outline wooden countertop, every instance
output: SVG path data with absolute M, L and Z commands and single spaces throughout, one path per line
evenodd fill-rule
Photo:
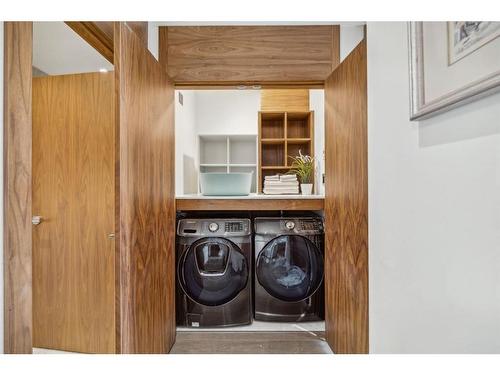
M 247 196 L 206 196 L 195 194 L 191 195 L 176 196 L 176 209 L 179 211 L 209 211 L 213 210 L 222 211 L 264 211 L 287 210 L 323 210 L 324 206 L 324 196 L 320 195 L 275 195 L 251 194 Z

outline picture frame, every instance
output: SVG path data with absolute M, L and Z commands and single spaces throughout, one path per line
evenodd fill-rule
M 408 29 L 409 74 L 410 98 L 410 120 L 412 121 L 425 119 L 436 115 L 500 91 L 500 66 L 494 71 L 482 76 L 479 76 L 462 85 L 436 97 L 431 99 L 427 98 L 425 87 L 429 82 L 426 82 L 426 72 L 424 66 L 424 22 L 408 22 Z M 472 53 L 478 53 L 478 48 L 476 48 Z M 445 58 L 449 62 L 448 51 Z

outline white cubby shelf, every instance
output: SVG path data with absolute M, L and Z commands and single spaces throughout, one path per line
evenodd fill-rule
M 258 173 L 257 162 L 258 151 L 257 146 L 257 134 L 245 135 L 199 135 L 199 172 L 253 172 L 251 191 L 255 193 L 257 190 Z

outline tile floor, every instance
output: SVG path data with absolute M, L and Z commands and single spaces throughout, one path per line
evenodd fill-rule
M 325 322 L 275 323 L 253 321 L 251 325 L 227 328 L 219 328 L 207 329 L 178 327 L 176 342 L 173 347 L 171 353 L 176 354 L 311 354 L 332 353 L 325 339 Z M 33 348 L 33 354 L 74 354 L 76 353 L 40 348 Z
M 312 332 L 308 331 L 296 332 L 240 332 L 234 331 L 230 332 L 210 331 L 193 332 L 179 331 L 177 335 L 176 341 L 171 351 L 172 354 L 333 354 L 325 340 L 324 336 L 324 332 Z

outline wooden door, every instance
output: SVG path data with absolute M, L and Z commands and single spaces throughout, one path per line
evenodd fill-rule
M 114 115 L 114 73 L 92 73 L 33 78 L 33 118 L 32 122 L 33 140 L 33 214 L 42 216 L 42 223 L 33 227 L 33 346 L 38 347 L 80 352 L 101 353 L 111 353 L 115 351 L 114 266 L 114 240 L 108 236 L 114 232 Z
M 120 271 L 117 285 L 120 327 L 120 352 L 125 353 L 168 353 L 175 339 L 175 262 L 174 131 L 174 88 L 161 66 L 149 52 L 140 38 L 124 22 L 116 22 L 114 33 L 114 63 L 116 71 L 117 103 L 117 129 L 119 133 L 118 151 L 119 159 L 118 171 L 119 175 L 119 244 L 117 250 Z
M 368 353 L 368 188 L 367 165 L 367 70 L 366 43 L 364 39 L 325 82 L 325 163 L 326 169 L 325 194 L 325 280 L 326 334 L 328 342 L 335 353 Z

